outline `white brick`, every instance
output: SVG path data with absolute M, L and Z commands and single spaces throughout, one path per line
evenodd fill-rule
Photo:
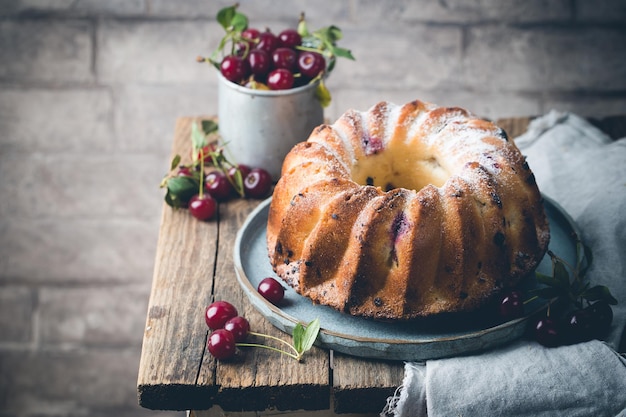
M 149 281 L 142 285 L 107 286 L 71 288 L 44 288 L 40 290 L 38 314 L 40 334 L 39 340 L 42 345 L 52 345 L 68 347 L 85 346 L 110 347 L 140 346 L 145 322 L 150 289 Z
M 110 92 L 105 89 L 4 89 L 0 95 L 0 133 L 2 137 L 0 150 L 22 152 L 74 152 L 78 151 L 89 152 L 107 151 L 113 149 L 115 144 L 115 137 L 113 129 L 113 104 Z
M 464 24 L 482 22 L 513 22 L 517 23 L 538 22 L 566 21 L 572 18 L 573 12 L 569 0 L 555 0 L 547 2 L 543 0 L 533 0 L 513 2 L 504 2 L 497 0 L 468 0 L 428 1 L 417 1 L 405 0 L 392 2 L 372 0 L 356 0 L 354 20 L 362 24 L 384 27 L 404 22 L 428 22 Z
M 388 30 L 376 32 L 376 36 L 367 36 L 365 31 L 345 31 L 344 45 L 350 48 L 357 61 L 350 61 L 343 58 L 338 60 L 336 68 L 329 78 L 329 83 L 349 88 L 378 89 L 409 89 L 413 88 L 430 89 L 441 85 L 454 83 L 460 70 L 462 38 L 460 29 L 443 27 L 434 28 L 420 25 L 416 25 L 401 32 Z
M 468 45 L 465 55 L 465 85 L 488 91 L 511 91 L 536 92 L 590 90 L 606 91 L 626 89 L 626 62 L 623 58 L 626 54 L 626 35 L 623 31 L 596 29 L 582 29 L 578 30 L 565 28 L 543 29 L 517 29 L 497 27 L 470 28 L 468 39 Z
M 165 159 L 169 158 L 171 152 L 175 126 L 177 118 L 183 116 L 204 116 L 217 115 L 217 70 L 207 66 L 203 66 L 207 82 L 200 82 L 192 84 L 160 85 L 130 85 L 119 88 L 116 92 L 116 126 L 120 136 L 119 149 L 126 151 L 157 153 Z
M 56 21 L 52 20 L 20 20 L 16 21 L 0 21 L 0 79 L 17 80 L 23 82 L 47 82 L 51 83 L 68 82 L 89 82 L 93 80 L 92 63 L 92 33 L 93 29 L 90 23 L 85 21 L 73 20 Z
M 98 42 L 97 67 L 98 79 L 102 82 L 114 84 L 123 83 L 165 83 L 202 82 L 207 79 L 208 64 L 200 64 L 195 61 L 198 55 L 208 56 L 214 51 L 223 35 L 223 29 L 218 24 L 195 21 L 171 22 L 166 21 L 146 22 L 104 20 L 98 28 Z
M 2 252 L 0 259 L 1 278 L 8 283 L 44 283 L 48 285 L 86 283 L 144 283 L 151 282 L 159 223 L 158 219 L 135 220 L 131 219 L 94 220 L 76 219 L 12 219 L 2 216 L 0 220 L 0 245 Z

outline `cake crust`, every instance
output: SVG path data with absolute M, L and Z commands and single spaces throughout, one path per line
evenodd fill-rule
M 270 206 L 267 228 L 268 255 L 275 273 L 298 292 L 314 301 L 353 315 L 382 319 L 406 319 L 477 310 L 504 288 L 515 286 L 535 269 L 546 252 L 550 237 L 548 222 L 533 174 L 520 151 L 501 128 L 458 107 L 443 108 L 419 100 L 400 106 L 383 101 L 365 112 L 349 110 L 332 125 L 321 125 L 313 131 L 307 141 L 296 145 L 284 160 L 281 177 L 275 188 Z

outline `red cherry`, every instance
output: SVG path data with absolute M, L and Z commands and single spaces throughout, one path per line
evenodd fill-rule
M 255 168 L 250 171 L 244 180 L 244 192 L 247 197 L 256 198 L 264 198 L 269 192 L 272 185 L 272 178 L 268 171 L 261 168 Z
M 522 317 L 524 314 L 524 305 L 521 292 L 517 290 L 510 290 L 505 293 L 501 299 L 499 306 L 499 312 L 500 316 L 504 321 L 508 321 Z
M 250 52 L 247 58 L 252 74 L 258 77 L 264 77 L 269 72 L 271 65 L 271 59 L 269 54 L 263 50 L 255 49 Z
M 298 60 L 298 68 L 303 76 L 311 79 L 316 77 L 321 72 L 325 69 L 326 63 L 324 57 L 320 54 L 316 52 L 308 51 L 304 51 L 299 54 Z
M 236 342 L 241 342 L 245 340 L 250 330 L 250 326 L 248 320 L 241 316 L 237 316 L 228 320 L 224 325 L 224 329 L 231 332 L 234 337 Z
M 220 68 L 221 74 L 228 80 L 235 83 L 239 83 L 249 76 L 250 70 L 248 61 L 243 59 L 239 56 L 229 55 L 224 58 L 221 63 Z
M 226 301 L 216 301 L 209 305 L 205 310 L 205 321 L 208 327 L 213 330 L 222 329 L 227 321 L 232 318 L 238 316 L 238 313 L 235 307 L 230 303 Z
M 192 176 L 192 173 L 189 167 L 184 166 L 180 166 L 177 171 L 177 176 L 184 176 L 188 177 Z
M 206 175 L 204 185 L 205 183 L 205 190 L 215 199 L 220 202 L 225 201 L 232 197 L 234 193 L 234 188 L 225 174 L 219 171 L 213 171 Z
M 228 176 L 232 179 L 234 180 L 236 171 L 239 170 L 241 174 L 242 181 L 245 180 L 246 176 L 250 173 L 251 169 L 250 167 L 244 164 L 239 164 L 236 166 L 234 166 L 228 169 Z
M 231 332 L 224 329 L 219 329 L 212 332 L 209 336 L 207 343 L 208 349 L 212 356 L 220 360 L 227 359 L 235 355 L 236 347 L 236 342 L 234 336 Z
M 280 283 L 275 279 L 271 277 L 267 277 L 262 280 L 259 284 L 257 289 L 260 294 L 266 299 L 273 304 L 276 305 L 284 298 L 284 289 Z
M 274 50 L 272 54 L 272 58 L 273 68 L 283 68 L 293 72 L 296 68 L 298 59 L 298 55 L 295 50 L 288 48 L 281 47 Z
M 278 38 L 274 34 L 269 31 L 265 31 L 267 32 L 260 33 L 258 38 L 258 42 L 255 49 L 261 49 L 270 54 L 277 48 L 279 43 Z
M 562 343 L 563 339 L 562 334 L 562 330 L 558 322 L 554 320 L 549 317 L 545 317 L 537 321 L 535 328 L 535 337 L 538 342 L 544 346 L 549 347 L 554 347 L 558 346 Z
M 198 195 L 193 196 L 190 200 L 188 206 L 191 215 L 200 220 L 208 220 L 214 217 L 217 211 L 217 203 L 215 199 L 210 195 L 205 193 L 202 196 Z
M 301 35 L 294 29 L 286 29 L 278 34 L 279 46 L 293 49 L 297 46 L 301 45 L 302 41 Z
M 242 32 L 241 36 L 246 39 L 251 41 L 255 41 L 259 39 L 260 31 L 254 28 L 247 28 Z
M 283 68 L 279 68 L 272 71 L 269 75 L 267 80 L 267 84 L 270 89 L 275 90 L 284 90 L 292 88 L 294 84 L 294 77 L 292 73 L 288 70 Z

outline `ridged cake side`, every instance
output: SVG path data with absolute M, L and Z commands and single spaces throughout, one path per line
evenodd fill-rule
M 277 275 L 303 295 L 315 301 L 355 315 L 385 319 L 406 319 L 443 313 L 475 310 L 502 288 L 515 285 L 536 267 L 547 249 L 549 230 L 539 191 L 524 157 L 502 129 L 459 108 L 442 108 L 425 102 L 415 101 L 401 107 L 383 101 L 366 112 L 348 111 L 332 125 L 323 125 L 315 129 L 308 140 L 295 146 L 284 161 L 281 178 L 275 189 L 269 212 L 267 238 L 270 261 Z

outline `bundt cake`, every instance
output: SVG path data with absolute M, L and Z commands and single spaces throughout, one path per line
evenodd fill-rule
M 514 286 L 536 268 L 546 251 L 550 236 L 541 196 L 531 170 L 519 150 L 502 129 L 490 122 L 478 118 L 461 108 L 444 108 L 418 100 L 401 106 L 382 101 L 366 112 L 349 110 L 333 124 L 318 126 L 306 141 L 296 145 L 285 158 L 280 179 L 275 188 L 269 210 L 267 241 L 270 261 L 275 273 L 304 297 L 353 315 L 382 319 L 407 319 L 476 310 L 504 288 Z

